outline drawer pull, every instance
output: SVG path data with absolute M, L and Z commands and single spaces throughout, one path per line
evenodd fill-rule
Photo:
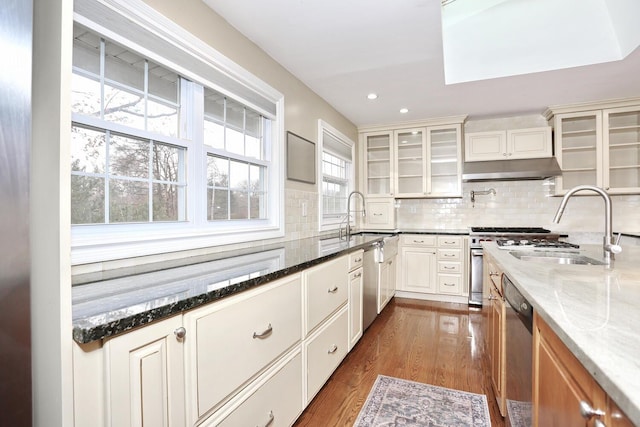
M 456 242 L 454 241 L 444 241 L 444 244 L 456 244 Z
M 271 334 L 273 329 L 271 324 L 269 323 L 268 327 L 262 332 L 260 333 L 254 332 L 253 335 L 253 339 L 259 338 L 260 339 L 265 338 Z
M 384 214 L 380 213 L 373 213 L 373 216 L 381 216 Z
M 355 273 L 354 278 L 358 278 L 362 276 L 362 273 L 360 272 L 356 274 Z
M 273 422 L 275 417 L 274 418 L 273 411 L 270 411 L 268 415 L 269 418 L 266 423 L 262 425 L 262 427 L 266 427 L 270 426 Z M 261 426 L 257 426 L 255 427 L 259 427 Z
M 582 416 L 584 419 L 588 420 L 595 416 L 604 416 L 605 412 L 599 409 L 597 409 L 593 408 L 590 404 L 583 400 L 581 400 L 579 404 L 581 417 Z
M 336 293 L 338 290 L 338 286 L 334 286 L 333 288 L 328 289 L 328 293 Z
M 415 240 L 414 238 L 413 243 L 424 243 L 424 240 Z
M 457 267 L 443 266 L 444 269 L 451 270 L 455 270 L 456 268 Z
M 358 258 L 353 261 L 357 263 L 362 262 L 362 258 Z
M 328 351 L 328 354 L 332 354 L 336 352 L 338 348 L 338 346 L 334 344 Z
M 453 254 L 445 254 L 447 253 L 443 254 L 443 256 L 448 257 L 455 257 L 455 255 Z
M 451 283 L 451 284 L 444 282 L 443 284 L 446 286 L 451 286 L 449 287 L 455 286 L 455 283 Z

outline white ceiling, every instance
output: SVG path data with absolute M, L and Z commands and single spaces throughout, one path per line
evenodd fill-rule
M 203 0 L 215 11 L 354 123 L 359 126 L 468 114 L 470 118 L 498 117 L 539 113 L 551 105 L 640 96 L 640 49 L 626 46 L 631 53 L 622 60 L 597 64 L 445 85 L 440 0 Z M 578 34 L 573 40 L 589 39 L 593 32 L 592 22 L 564 8 L 554 7 L 558 0 L 488 0 L 496 4 L 509 3 L 510 7 L 535 3 L 549 10 L 547 19 L 539 13 L 527 20 L 534 24 L 526 37 L 539 52 L 554 47 L 547 34 L 560 28 L 557 38 L 565 51 L 549 55 L 564 58 L 572 51 L 581 52 L 592 50 L 593 45 L 566 44 L 566 34 Z M 613 20 L 610 16 L 639 16 L 606 9 L 609 0 L 588 0 L 609 23 Z M 616 0 L 615 4 L 635 9 L 637 0 Z M 463 56 L 476 57 L 478 65 L 486 59 L 474 51 Z M 537 70 L 540 58 L 532 56 L 528 62 Z M 490 60 L 509 59 L 513 55 L 493 55 Z M 380 97 L 371 102 L 366 95 L 375 91 Z M 488 33 L 493 34 L 504 26 L 496 24 Z M 410 110 L 406 115 L 398 112 L 403 106 Z M 523 46 L 518 50 L 528 52 L 532 47 Z M 557 13 L 571 14 L 559 20 Z M 609 27 L 609 37 L 615 31 Z M 475 40 L 476 33 L 467 37 Z M 586 28 L 580 22 L 589 22 Z M 478 0 L 454 0 L 458 2 Z

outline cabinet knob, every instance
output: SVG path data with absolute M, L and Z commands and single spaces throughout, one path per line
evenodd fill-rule
M 594 417 L 595 416 L 601 416 L 605 415 L 605 412 L 599 409 L 593 408 L 590 404 L 583 400 L 581 400 L 579 405 L 580 407 L 580 413 L 583 418 L 588 420 Z
M 186 334 L 186 329 L 183 327 L 179 327 L 175 329 L 174 332 L 175 335 L 178 340 L 182 340 L 185 338 Z

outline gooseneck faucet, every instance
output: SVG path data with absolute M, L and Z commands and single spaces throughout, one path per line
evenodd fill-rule
M 620 233 L 614 241 L 612 229 L 612 202 L 608 193 L 604 190 L 602 188 L 590 185 L 579 185 L 569 190 L 564 196 L 557 211 L 553 220 L 554 223 L 559 223 L 567 204 L 568 200 L 577 192 L 587 190 L 592 191 L 598 194 L 603 198 L 605 205 L 605 233 L 603 241 L 603 256 L 606 263 L 609 264 L 614 259 L 614 255 L 622 251 L 619 241 L 621 236 Z
M 352 191 L 349 195 L 347 199 L 347 204 L 346 227 L 346 239 L 349 240 L 351 236 L 351 229 L 350 220 L 352 211 L 350 207 L 351 205 L 351 199 L 353 195 L 358 194 L 362 199 L 362 210 L 360 211 L 356 210 L 352 212 L 361 212 L 363 217 L 365 217 L 366 213 L 364 205 L 365 205 L 365 197 L 363 193 L 359 191 Z M 341 239 L 342 233 L 342 228 L 340 225 L 340 232 L 339 236 Z

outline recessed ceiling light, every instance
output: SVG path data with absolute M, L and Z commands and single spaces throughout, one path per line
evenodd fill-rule
M 369 93 L 367 96 L 368 99 L 370 100 L 374 100 L 378 98 L 378 95 L 375 93 Z
M 400 111 L 400 113 L 405 114 L 409 112 L 409 109 L 407 108 L 401 108 Z

